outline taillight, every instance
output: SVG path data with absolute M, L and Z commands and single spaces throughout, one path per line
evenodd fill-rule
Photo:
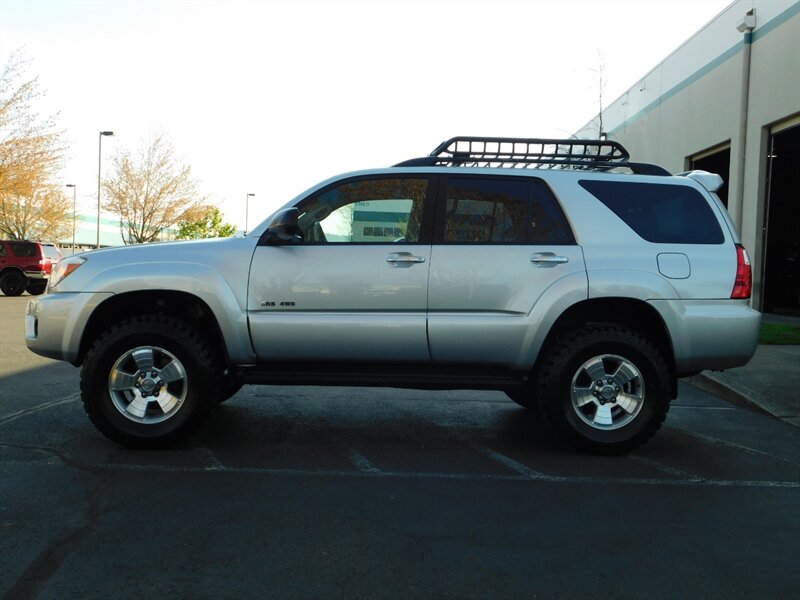
M 52 261 L 48 258 L 43 258 L 38 261 L 39 266 L 39 270 L 49 274 L 52 269 Z
M 749 257 L 745 249 L 741 244 L 736 244 L 737 258 L 737 268 L 735 281 L 731 295 L 731 299 L 750 299 L 752 290 L 752 271 Z

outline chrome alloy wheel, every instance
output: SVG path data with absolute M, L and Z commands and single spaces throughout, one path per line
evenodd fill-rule
M 590 359 L 583 363 L 573 377 L 571 385 L 571 401 L 574 411 L 583 422 L 596 429 L 605 430 L 615 430 L 629 424 L 639 413 L 643 405 L 645 389 L 643 377 L 636 367 L 626 359 L 617 355 L 605 354 Z
M 171 353 L 161 348 L 153 346 L 141 346 L 128 351 L 115 362 L 109 374 L 108 389 L 113 405 L 124 416 L 135 423 L 148 424 L 160 423 L 173 417 L 181 408 L 186 398 L 188 386 L 186 370 L 179 360 Z

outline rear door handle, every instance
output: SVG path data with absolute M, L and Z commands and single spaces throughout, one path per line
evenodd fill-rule
M 391 266 L 409 266 L 415 263 L 424 263 L 426 259 L 422 256 L 417 256 L 407 252 L 395 252 L 387 255 L 386 260 Z
M 551 252 L 544 252 L 542 253 L 536 253 L 531 256 L 530 260 L 535 266 L 540 267 L 551 268 L 560 264 L 564 264 L 570 262 L 567 256 L 559 256 Z

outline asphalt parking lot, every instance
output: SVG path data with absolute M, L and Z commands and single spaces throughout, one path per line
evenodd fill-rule
M 78 395 L 78 369 L 28 353 L 22 337 L 26 297 L 0 298 L 0 597 L 5 598 L 565 598 L 796 598 L 800 596 L 800 428 L 728 403 L 683 383 L 663 429 L 643 448 L 625 457 L 589 457 L 563 445 L 526 412 L 499 393 L 381 389 L 248 386 L 216 411 L 211 420 L 182 448 L 157 452 L 130 451 L 105 440 L 85 417 Z

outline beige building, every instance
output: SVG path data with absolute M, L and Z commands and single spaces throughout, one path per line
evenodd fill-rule
M 753 306 L 765 311 L 800 316 L 800 0 L 737 0 L 628 90 L 577 133 L 577 137 L 597 138 L 601 128 L 608 138 L 620 141 L 629 151 L 633 160 L 657 163 L 675 173 L 695 168 L 720 173 L 726 183 L 720 194 L 741 233 L 742 239 L 752 258 L 754 279 Z M 676 4 L 676 10 L 691 10 L 690 4 Z

